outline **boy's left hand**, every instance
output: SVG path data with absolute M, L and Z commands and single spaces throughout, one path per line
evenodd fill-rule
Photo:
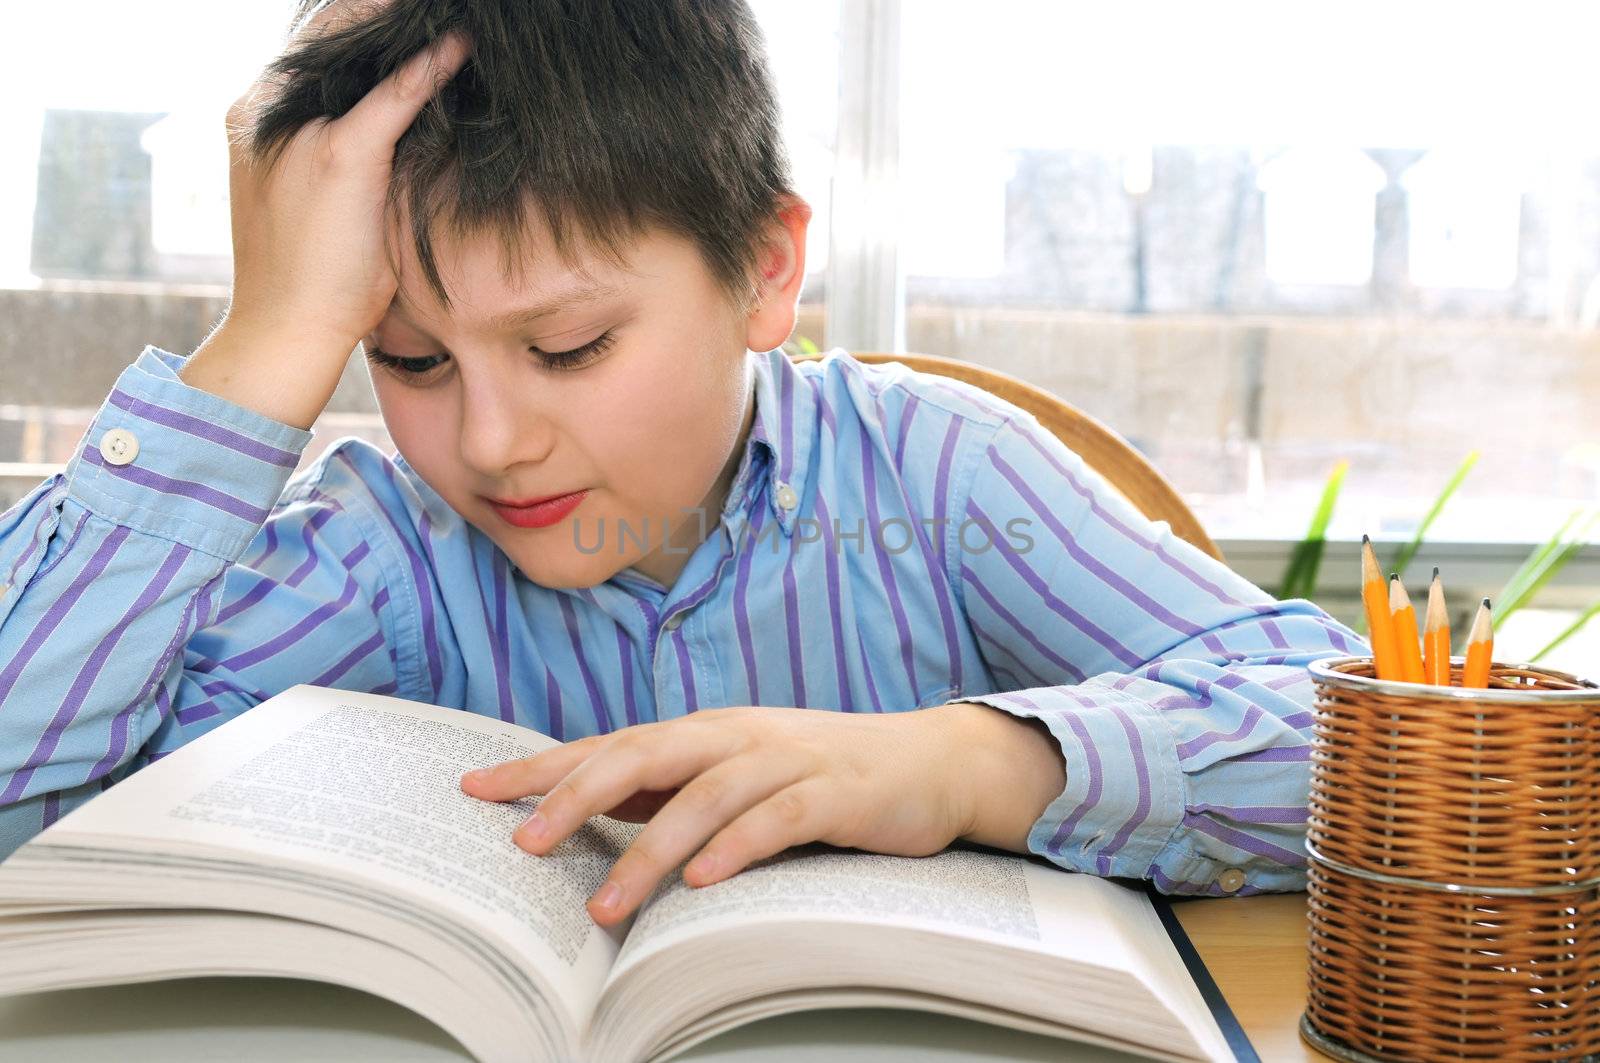
M 545 794 L 536 813 L 512 835 L 515 843 L 530 853 L 545 855 L 597 813 L 647 825 L 618 859 L 605 885 L 588 902 L 595 923 L 609 927 L 627 918 L 665 875 L 693 854 L 683 880 L 693 888 L 717 882 L 770 855 L 812 840 L 893 855 L 920 856 L 936 853 L 970 830 L 974 809 L 964 768 L 962 714 L 982 706 L 954 704 L 912 711 L 865 715 L 814 709 L 755 707 L 706 708 L 673 720 L 637 725 L 571 742 L 535 755 L 465 775 L 460 786 L 468 795 L 498 802 Z M 620 890 L 614 906 L 601 905 L 613 882 Z

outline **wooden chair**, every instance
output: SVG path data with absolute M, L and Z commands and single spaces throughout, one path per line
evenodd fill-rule
M 1092 467 L 1149 519 L 1166 521 L 1175 534 L 1220 561 L 1224 557 L 1174 487 L 1141 454 L 1111 428 L 1049 392 L 1002 372 L 976 364 L 938 356 L 906 353 L 852 352 L 852 356 L 863 363 L 901 362 L 912 369 L 958 379 L 978 387 L 1034 415 L 1041 424 Z M 795 360 L 820 357 L 825 351 L 807 355 L 792 355 Z

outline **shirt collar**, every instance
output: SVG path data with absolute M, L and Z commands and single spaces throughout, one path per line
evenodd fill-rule
M 818 427 L 819 411 L 817 392 L 781 347 L 767 352 L 746 352 L 753 383 L 755 410 L 741 465 L 729 492 L 725 514 L 745 505 L 750 494 L 765 489 L 766 504 L 786 536 L 792 536 L 796 520 L 804 508 L 812 481 L 810 460 Z

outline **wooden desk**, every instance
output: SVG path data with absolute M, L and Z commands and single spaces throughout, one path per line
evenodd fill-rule
M 1305 1007 L 1307 991 L 1307 894 L 1301 893 L 1174 901 L 1172 908 L 1264 1063 L 1300 1063 L 1306 1061 L 1337 1063 L 1306 1043 L 1298 1034 L 1298 1024 Z

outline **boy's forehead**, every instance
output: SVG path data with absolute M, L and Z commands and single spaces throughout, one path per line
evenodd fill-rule
M 389 311 L 416 323 L 433 313 L 459 319 L 470 318 L 492 327 L 513 327 L 530 319 L 573 311 L 625 292 L 634 274 L 630 268 L 644 238 L 628 240 L 615 256 L 604 254 L 577 231 L 572 231 L 564 253 L 541 220 L 530 218 L 517 240 L 508 242 L 502 234 L 487 228 L 459 234 L 437 224 L 430 231 L 432 256 L 451 301 L 447 312 L 426 279 L 415 244 L 410 238 L 399 241 L 397 261 L 399 286 Z M 404 222 L 398 231 L 409 234 L 409 228 Z

